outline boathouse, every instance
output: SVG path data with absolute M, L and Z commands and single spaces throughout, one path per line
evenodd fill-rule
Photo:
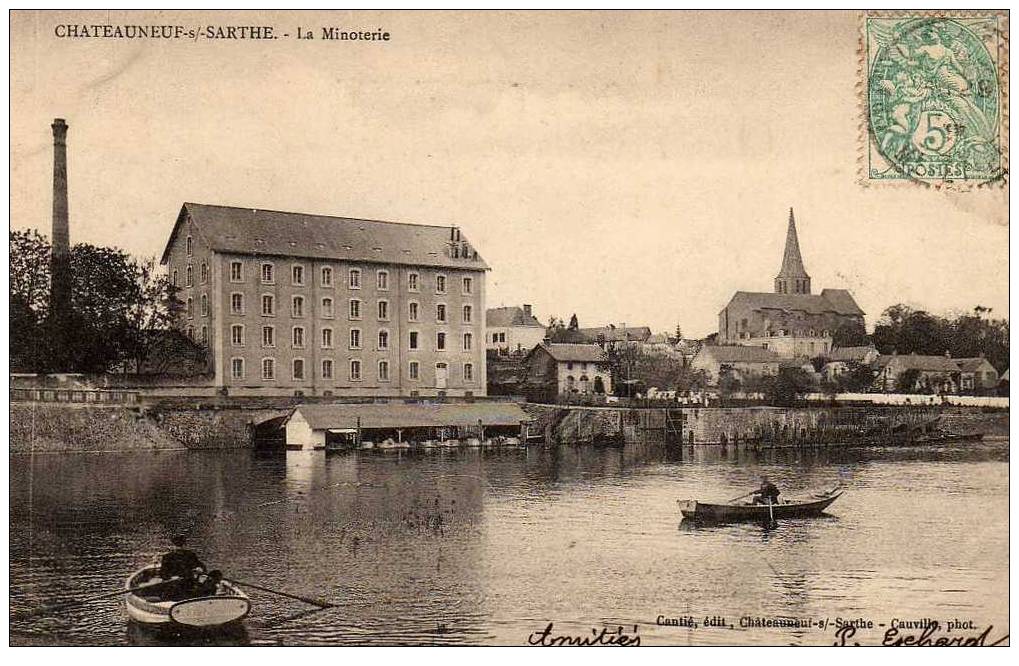
M 285 420 L 286 444 L 288 450 L 375 448 L 409 448 L 413 446 L 475 446 L 522 440 L 526 435 L 526 426 L 532 419 L 518 404 L 510 402 L 481 402 L 449 404 L 410 403 L 364 404 L 301 404 L 294 408 Z

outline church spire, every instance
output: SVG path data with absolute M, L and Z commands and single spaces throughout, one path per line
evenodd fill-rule
M 786 241 L 781 269 L 775 279 L 775 292 L 789 294 L 811 294 L 810 276 L 806 273 L 800 251 L 793 210 L 790 207 Z

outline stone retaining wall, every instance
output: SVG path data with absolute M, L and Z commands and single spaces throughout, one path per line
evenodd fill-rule
M 245 448 L 252 446 L 251 429 L 256 424 L 287 412 L 279 409 L 143 409 L 138 407 L 40 403 L 11 403 L 9 453 L 49 452 L 88 452 L 179 449 Z

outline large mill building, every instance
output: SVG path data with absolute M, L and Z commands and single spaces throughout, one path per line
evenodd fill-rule
M 180 328 L 211 351 L 215 387 L 231 395 L 436 396 L 485 396 L 485 278 L 488 266 L 458 227 L 419 225 L 200 204 L 184 203 L 161 258 L 185 305 Z

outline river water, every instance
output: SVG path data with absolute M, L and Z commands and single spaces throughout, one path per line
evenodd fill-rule
M 945 635 L 975 635 L 991 624 L 990 641 L 1008 633 L 1008 440 L 917 448 L 753 452 L 700 449 L 677 452 L 579 447 L 333 454 L 296 452 L 266 457 L 243 451 L 12 456 L 10 460 L 10 589 L 12 612 L 116 590 L 129 574 L 165 549 L 168 535 L 185 530 L 204 561 L 239 579 L 341 604 L 322 611 L 292 600 L 252 591 L 253 609 L 243 634 L 218 640 L 262 645 L 409 644 L 522 644 L 554 622 L 552 635 L 590 636 L 605 627 L 639 637 L 642 644 L 833 644 L 836 618 L 872 621 L 875 629 L 859 629 L 851 640 L 878 644 L 893 619 L 932 619 L 972 621 L 974 629 Z M 773 528 L 752 524 L 699 528 L 680 522 L 676 499 L 724 500 L 753 488 L 765 473 L 789 496 L 842 483 L 848 490 L 821 519 L 783 521 Z M 152 644 L 160 641 L 126 624 L 122 599 L 111 598 L 55 614 L 11 621 L 12 644 Z M 802 618 L 830 624 L 807 628 L 739 627 L 740 618 Z M 698 628 L 658 625 L 659 618 L 694 617 Z M 704 627 L 706 616 L 724 619 L 726 627 Z

